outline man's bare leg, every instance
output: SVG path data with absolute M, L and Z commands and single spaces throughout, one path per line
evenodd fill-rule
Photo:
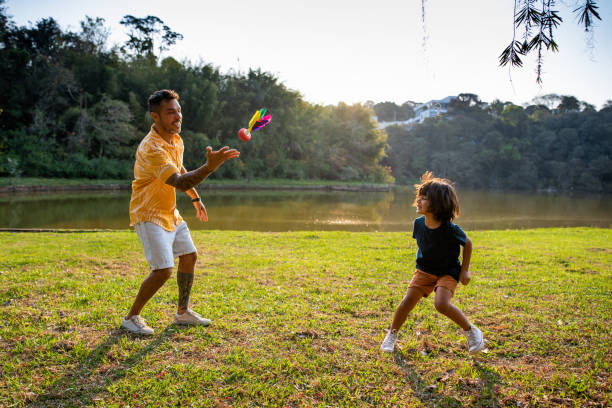
M 190 292 L 193 284 L 196 261 L 197 261 L 197 253 L 190 253 L 179 257 L 179 262 L 177 274 L 177 282 L 179 294 L 178 308 L 177 313 L 182 314 L 188 309 Z
M 135 315 L 140 315 L 141 311 L 144 306 L 151 298 L 164 284 L 168 280 L 172 273 L 172 268 L 166 268 L 164 269 L 153 270 L 149 276 L 145 279 L 141 285 L 135 300 L 126 318 L 126 320 Z

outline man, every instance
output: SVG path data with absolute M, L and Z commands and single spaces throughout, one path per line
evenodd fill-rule
M 191 198 L 199 220 L 205 222 L 207 218 L 206 210 L 194 187 L 200 183 L 226 161 L 238 157 L 239 152 L 226 146 L 215 152 L 209 145 L 206 150 L 207 162 L 198 169 L 188 172 L 182 165 L 184 146 L 179 134 L 181 130 L 182 117 L 179 95 L 171 90 L 158 90 L 148 98 L 149 111 L 154 123 L 149 132 L 137 148 L 130 206 L 130 225 L 134 226 L 143 246 L 144 251 L 152 272 L 143 282 L 129 312 L 120 325 L 132 333 L 150 335 L 154 332 L 140 316 L 141 310 L 148 301 L 171 276 L 175 257 L 179 258 L 177 277 L 179 295 L 178 309 L 173 321 L 178 324 L 209 325 L 211 321 L 202 317 L 188 307 L 189 298 L 194 276 L 197 252 L 190 235 L 189 229 L 177 210 L 175 189 L 186 192 Z

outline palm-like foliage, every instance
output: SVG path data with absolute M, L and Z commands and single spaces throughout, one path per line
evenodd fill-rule
M 536 82 L 541 84 L 544 51 L 548 50 L 558 53 L 559 47 L 554 38 L 555 31 L 563 21 L 555 7 L 555 0 L 514 0 L 513 38 L 510 44 L 501 53 L 499 59 L 500 66 L 507 66 L 522 67 L 523 63 L 521 56 L 525 56 L 533 51 L 537 52 Z M 584 0 L 584 4 L 573 11 L 578 14 L 580 24 L 584 24 L 586 32 L 591 32 L 595 19 L 602 20 L 597 11 L 596 0 Z M 522 43 L 517 40 L 517 29 L 522 29 Z
M 594 21 L 593 18 L 601 19 L 597 11 L 598 7 L 595 1 L 591 0 L 585 0 L 584 5 L 575 9 L 574 12 L 577 12 L 579 15 L 579 23 L 582 24 L 584 23 L 585 31 L 588 32 L 592 29 L 592 25 Z

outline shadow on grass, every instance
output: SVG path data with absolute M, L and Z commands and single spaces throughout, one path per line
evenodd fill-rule
M 394 362 L 400 366 L 400 367 L 409 379 L 409 383 L 415 395 L 425 406 L 430 407 L 460 408 L 464 405 L 461 402 L 454 398 L 443 395 L 436 391 L 436 387 L 432 385 L 428 385 L 421 377 L 417 371 L 411 366 L 405 358 L 402 352 L 396 350 L 393 354 Z
M 427 407 L 434 407 L 455 408 L 464 407 L 465 403 L 455 398 L 444 395 L 437 391 L 440 384 L 427 384 L 420 375 L 407 360 L 401 351 L 394 351 L 393 356 L 394 360 L 407 376 L 411 387 L 416 397 Z M 478 372 L 478 380 L 465 385 L 469 392 L 475 395 L 469 406 L 478 407 L 487 407 L 494 408 L 501 407 L 495 386 L 501 382 L 500 377 L 494 370 L 480 362 L 474 360 L 473 365 L 475 371 Z
M 498 391 L 496 389 L 495 385 L 501 383 L 500 376 L 491 368 L 475 359 L 473 363 L 474 368 L 478 373 L 480 392 L 474 403 L 474 406 L 485 407 L 501 407 L 502 405 L 499 401 Z
M 119 365 L 104 372 L 97 371 L 107 360 L 109 351 L 124 338 L 132 339 L 147 338 L 131 334 L 121 329 L 113 329 L 108 337 L 94 349 L 75 367 L 52 383 L 48 388 L 42 390 L 27 403 L 27 407 L 39 407 L 80 406 L 93 404 L 95 397 L 103 393 L 108 385 L 109 381 L 116 381 L 126 376 L 129 370 L 136 365 L 150 353 L 164 343 L 177 332 L 175 325 L 168 325 L 162 332 L 152 338 L 148 344 L 138 351 L 124 358 L 120 358 L 113 361 Z

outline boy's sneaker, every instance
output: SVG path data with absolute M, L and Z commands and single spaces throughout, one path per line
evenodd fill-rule
M 472 324 L 470 330 L 464 331 L 464 333 L 467 339 L 469 351 L 470 354 L 474 354 L 478 352 L 484 348 L 485 344 L 482 331 L 473 325 Z
M 392 353 L 394 350 L 395 344 L 398 338 L 398 333 L 396 329 L 388 330 L 387 334 L 380 347 L 382 351 L 388 353 Z
M 194 311 L 188 308 L 183 314 L 175 314 L 174 319 L 175 324 L 186 325 L 196 325 L 209 326 L 212 322 L 208 319 L 204 318 Z
M 121 323 L 121 327 L 135 334 L 148 335 L 152 335 L 154 332 L 154 330 L 146 324 L 145 320 L 139 315 L 134 315 L 127 319 L 123 318 Z

